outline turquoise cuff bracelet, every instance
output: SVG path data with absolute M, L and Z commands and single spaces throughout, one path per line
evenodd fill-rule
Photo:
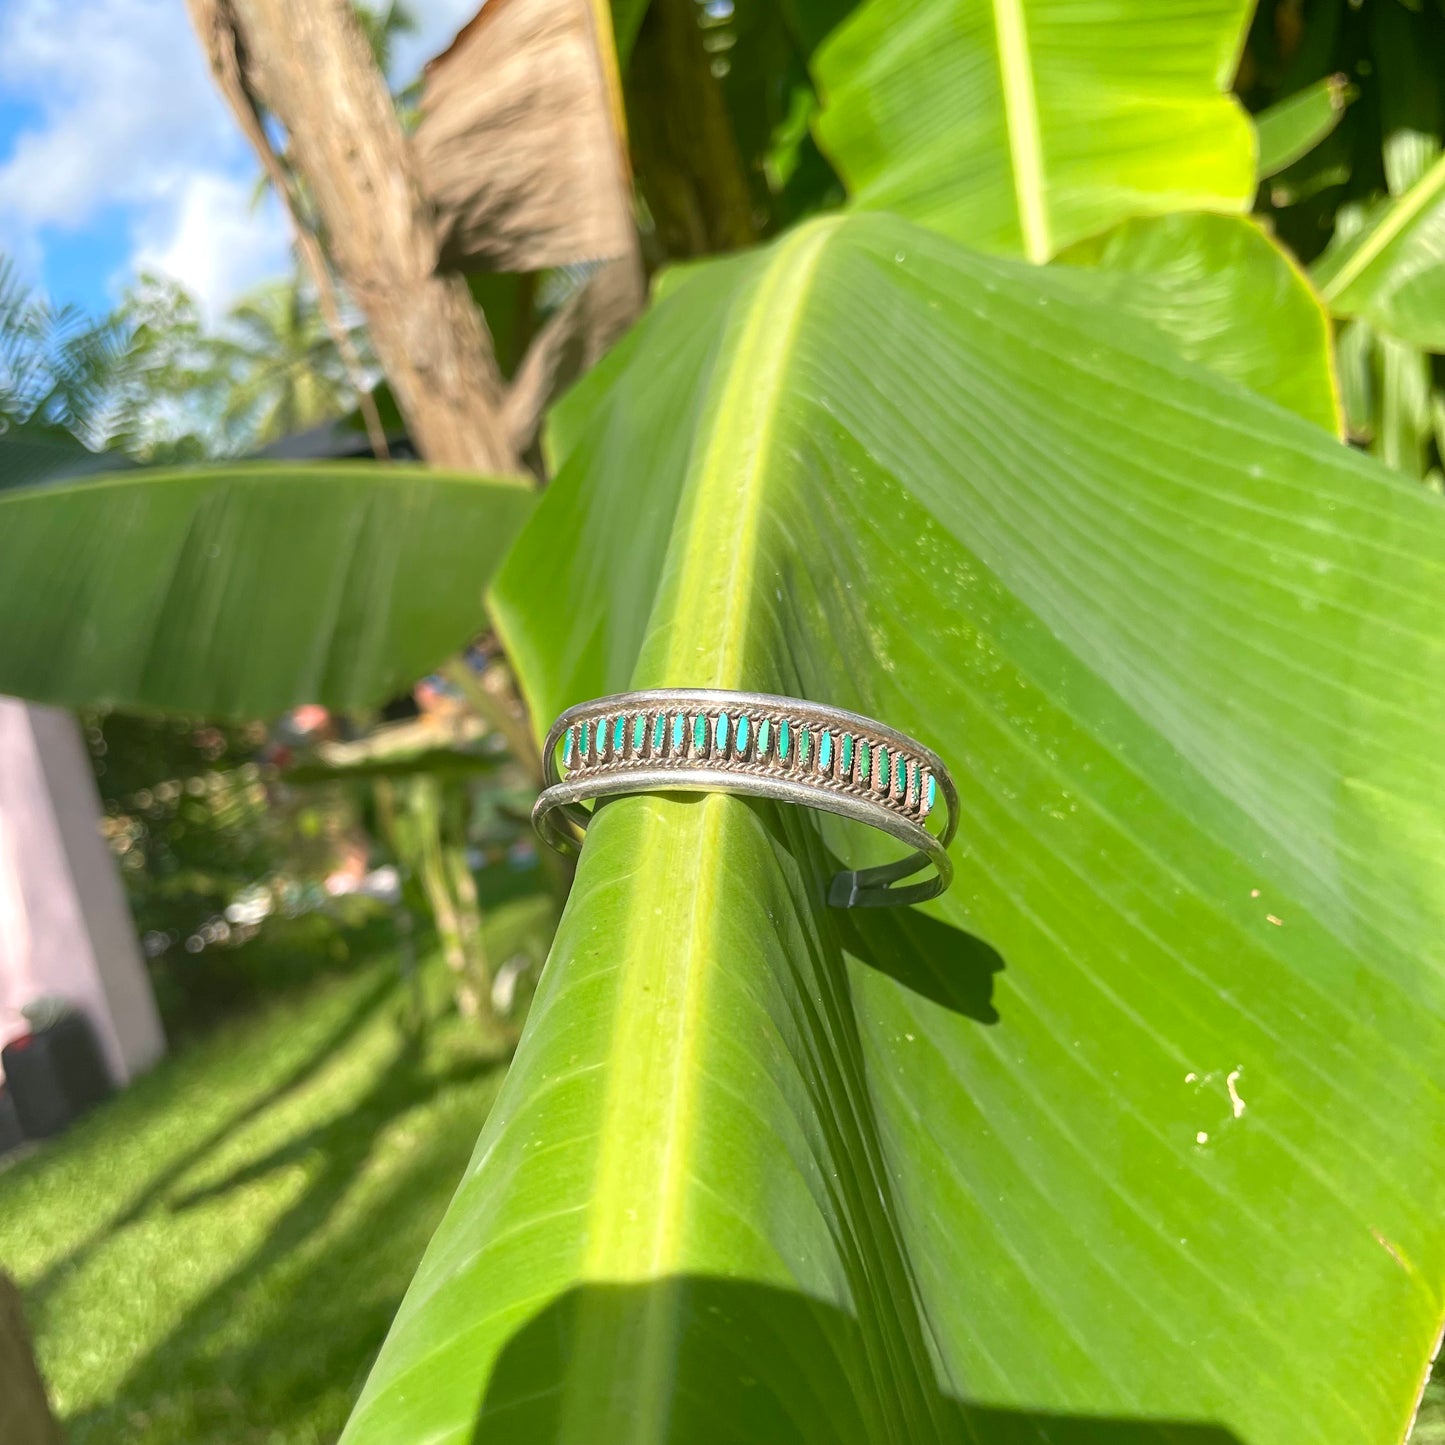
M 831 812 L 868 825 L 911 847 L 908 856 L 890 864 L 835 875 L 827 901 L 839 907 L 904 905 L 923 901 L 945 891 L 953 870 L 946 850 L 957 828 L 958 798 L 948 770 L 936 754 L 911 738 L 861 715 L 798 699 L 750 692 L 667 689 L 614 695 L 571 707 L 554 722 L 543 749 L 545 784 L 531 815 L 539 835 L 558 851 L 578 852 L 591 813 L 584 804 L 624 793 L 710 791 L 764 797 Z M 933 878 L 896 886 L 931 865 Z

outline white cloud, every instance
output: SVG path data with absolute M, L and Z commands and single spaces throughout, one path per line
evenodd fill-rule
M 177 0 L 9 0 L 0 10 L 0 87 L 33 103 L 39 111 L 39 121 L 22 131 L 0 169 L 0 212 L 30 228 L 51 225 L 78 229 L 109 206 L 150 205 L 176 195 L 180 176 L 192 170 L 227 168 L 244 160 L 244 145 L 212 84 L 198 44 Z
M 38 271 L 45 230 L 81 232 L 92 226 L 119 227 L 130 239 L 133 261 L 115 278 L 118 290 L 139 268 L 162 269 L 195 290 L 213 313 L 224 308 L 240 289 L 288 267 L 285 220 L 273 202 L 254 215 L 248 205 L 258 166 L 215 87 L 181 0 L 0 0 L 0 92 L 27 101 L 37 113 L 0 158 L 0 246 L 30 271 Z M 409 81 L 476 11 L 479 0 L 413 0 L 418 32 L 396 40 L 394 81 Z
M 219 317 L 235 297 L 253 285 L 290 268 L 290 227 L 275 197 L 268 195 L 261 207 L 253 207 L 254 181 L 214 172 L 198 172 L 187 177 L 180 189 L 176 206 L 164 226 L 141 227 L 132 266 L 134 272 L 159 271 L 178 280 L 199 299 L 213 320 Z
M 0 244 L 34 271 L 47 229 L 82 232 L 92 227 L 113 227 L 125 235 L 134 252 L 133 267 L 165 271 L 196 290 L 209 309 L 220 310 L 245 286 L 288 265 L 285 223 L 274 205 L 253 215 L 248 205 L 257 166 L 219 95 L 179 0 L 5 0 L 0 6 L 0 90 L 28 101 L 37 113 L 0 162 Z M 118 291 L 130 274 L 115 277 Z

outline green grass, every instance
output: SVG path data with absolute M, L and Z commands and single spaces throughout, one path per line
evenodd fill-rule
M 22 1286 L 43 1369 L 71 1445 L 319 1445 L 336 1439 L 416 1265 L 458 1182 L 506 1068 L 491 1045 L 451 1010 L 447 973 L 433 959 L 420 974 L 423 1027 L 418 1031 L 416 997 L 389 956 L 309 983 L 173 1055 L 143 1080 L 38 1152 L 0 1173 L 0 1263 Z M 545 949 L 551 926 L 551 903 L 511 883 L 490 901 L 486 940 L 493 960 Z M 1445 1383 L 1431 1383 L 1411 1445 L 1445 1445 Z
M 0 1174 L 0 1264 L 21 1284 L 40 1362 L 71 1445 L 122 1440 L 142 1445 L 315 1445 L 336 1438 L 417 1262 L 466 1164 L 505 1069 L 496 1048 L 450 1010 L 446 970 L 431 962 L 420 973 L 425 1027 L 417 1026 L 416 996 L 388 957 L 312 983 L 181 1051 L 63 1137 Z M 507 903 L 488 923 L 489 942 L 499 960 L 519 941 L 534 941 L 549 905 L 534 896 Z

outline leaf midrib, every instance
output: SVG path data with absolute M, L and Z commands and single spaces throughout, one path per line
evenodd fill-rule
M 702 1074 L 703 1028 L 712 970 L 719 966 L 716 934 L 731 801 L 711 796 L 694 807 L 645 803 L 635 867 L 651 885 L 633 890 L 623 939 L 655 938 L 657 913 L 681 922 L 679 948 L 662 953 L 647 948 L 622 959 L 623 977 L 609 1055 L 611 1073 L 599 1128 L 601 1141 L 581 1275 L 592 1280 L 659 1281 L 682 1272 L 684 1224 L 697 1119 L 697 1087 Z M 801 227 L 782 245 L 749 302 L 691 482 L 692 508 L 682 540 L 675 587 L 664 588 L 653 618 L 676 618 L 659 664 L 641 661 L 639 684 L 739 687 L 748 679 L 746 649 L 767 476 L 783 385 L 822 250 L 840 222 L 832 219 Z M 635 1445 L 663 1441 L 671 1407 L 671 1361 L 680 1286 L 650 1291 L 632 1367 L 648 1407 L 631 1421 Z M 561 1438 L 582 1445 L 596 1430 L 587 1413 L 595 1394 L 578 1378 L 563 1403 Z M 635 1104 L 650 1089 L 665 1107 L 639 1122 Z M 583 1321 L 582 1332 L 606 1326 L 600 1319 Z M 580 1349 L 579 1358 L 599 1358 L 598 1353 Z
M 1326 301 L 1334 302 L 1348 290 L 1433 200 L 1445 193 L 1445 155 L 1442 155 L 1414 187 L 1401 198 L 1344 262 L 1334 276 L 1321 283 L 1320 290 Z
M 712 657 L 697 685 L 736 689 L 742 681 L 742 651 L 747 627 L 764 491 L 763 465 L 771 452 L 778 402 L 821 250 L 841 222 L 835 218 L 801 227 L 781 247 L 752 299 L 693 486 L 697 497 L 688 521 L 677 600 L 663 599 L 668 613 L 694 625 L 672 630 L 666 661 L 664 685 L 678 685 L 699 674 L 694 659 Z M 716 588 L 720 539 L 727 559 L 720 597 Z
M 1012 174 L 1025 256 L 1038 265 L 1048 260 L 1052 252 L 1044 185 L 1040 124 L 1027 29 L 1022 0 L 992 0 Z

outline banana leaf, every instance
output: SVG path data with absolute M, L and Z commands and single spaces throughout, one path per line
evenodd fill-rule
M 889 216 L 810 223 L 764 251 L 693 271 L 565 405 L 565 464 L 493 585 L 493 605 L 541 727 L 565 704 L 634 685 L 772 689 L 856 708 L 916 735 L 950 761 L 963 802 L 953 890 L 920 910 L 840 912 L 823 903 L 834 865 L 879 860 L 888 846 L 810 812 L 720 796 L 619 798 L 600 808 L 514 1066 L 349 1423 L 345 1444 L 790 1445 L 1052 1442 L 1056 1445 L 1338 1445 L 1402 1439 L 1442 1323 L 1445 1101 L 1445 748 L 1445 516 L 1438 499 L 1178 354 L 1156 333 L 1081 294 L 1072 277 L 977 255 Z
M 65 706 L 100 706 L 242 719 L 271 717 L 304 702 L 346 709 L 376 705 L 406 688 L 487 625 L 482 589 L 534 504 L 525 483 L 434 472 L 420 467 L 272 463 L 164 471 L 143 470 L 0 493 L 0 692 Z
M 1118 0 L 1103 9 L 1069 0 L 866 0 L 822 43 L 811 65 L 824 103 L 814 130 L 858 206 L 897 212 L 985 250 L 1021 254 L 1041 263 L 1068 245 L 1133 216 L 1193 210 L 1245 211 L 1254 192 L 1256 164 L 1253 126 L 1229 90 L 1251 12 L 1251 0 L 1201 0 L 1182 8 L 1150 0 Z

